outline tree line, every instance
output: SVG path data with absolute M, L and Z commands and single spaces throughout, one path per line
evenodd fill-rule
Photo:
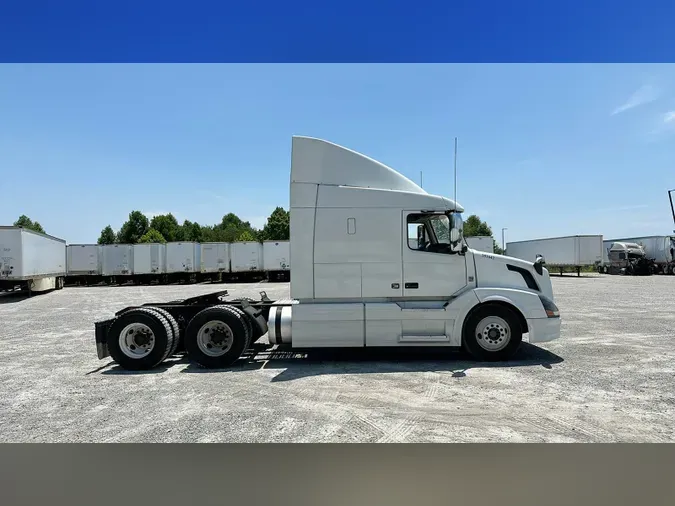
M 123 243 L 128 244 L 157 242 L 161 243 L 179 241 L 212 242 L 230 242 L 276 240 L 290 240 L 290 217 L 289 212 L 278 206 L 268 218 L 263 228 L 258 230 L 247 221 L 243 221 L 234 213 L 225 214 L 219 224 L 204 226 L 186 219 L 181 225 L 171 213 L 153 216 L 151 220 L 140 211 L 132 211 L 117 233 L 109 224 L 101 232 L 97 244 L 108 244 Z M 476 215 L 471 215 L 464 221 L 464 236 L 493 236 L 491 227 Z M 40 223 L 22 214 L 13 226 L 20 226 L 42 233 L 46 233 Z M 503 254 L 503 250 L 493 238 L 493 249 L 495 254 Z
M 97 244 L 111 244 L 160 243 L 182 241 L 209 242 L 229 242 L 279 240 L 290 240 L 290 221 L 289 212 L 278 206 L 268 218 L 262 229 L 257 229 L 247 221 L 243 221 L 234 213 L 225 214 L 219 224 L 205 225 L 185 220 L 181 225 L 172 213 L 153 216 L 151 220 L 141 212 L 136 210 L 129 213 L 128 218 L 116 233 L 109 224 L 102 230 Z

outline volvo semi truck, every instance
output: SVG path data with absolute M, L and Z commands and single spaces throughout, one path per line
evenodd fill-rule
M 462 207 L 453 200 L 428 193 L 400 173 L 367 156 L 321 139 L 297 136 L 292 139 L 290 181 L 290 251 L 291 275 L 289 300 L 270 300 L 263 291 L 258 299 L 230 300 L 226 291 L 169 302 L 151 302 L 121 309 L 112 318 L 95 323 L 95 340 L 99 359 L 110 357 L 123 368 L 135 370 L 152 368 L 180 350 L 186 352 L 189 360 L 206 368 L 224 368 L 232 365 L 253 342 L 266 335 L 269 344 L 294 348 L 461 347 L 478 360 L 505 360 L 512 356 L 526 336 L 530 343 L 548 342 L 560 337 L 561 317 L 554 300 L 551 280 L 542 257 L 529 261 L 469 249 L 462 235 Z

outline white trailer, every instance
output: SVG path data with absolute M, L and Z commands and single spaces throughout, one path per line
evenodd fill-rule
M 127 276 L 133 275 L 133 245 L 129 244 L 109 244 L 102 246 L 102 255 L 103 259 L 102 266 L 102 275 L 106 277 L 116 278 L 121 277 L 118 281 L 122 280 Z
M 548 266 L 560 269 L 561 276 L 565 267 L 572 267 L 576 269 L 578 276 L 582 267 L 597 266 L 603 259 L 603 235 L 577 235 L 573 236 L 556 237 L 523 241 L 510 242 L 506 244 L 506 256 L 522 259 L 528 261 L 535 261 L 538 256 L 542 256 Z
M 173 279 L 196 279 L 196 275 L 200 269 L 200 244 L 197 242 L 168 242 L 166 245 L 166 272 L 169 277 Z
M 263 241 L 263 269 L 267 274 L 268 280 L 277 279 L 284 280 L 290 277 L 290 241 Z
M 540 258 L 534 262 L 468 249 L 462 237 L 462 206 L 447 198 L 430 194 L 398 172 L 366 156 L 326 141 L 305 137 L 293 137 L 291 153 L 290 202 L 291 300 L 271 300 L 261 291 L 260 300 L 228 300 L 226 290 L 166 303 L 151 303 L 123 308 L 113 318 L 95 323 L 95 340 L 99 359 L 110 356 L 123 368 L 134 370 L 153 368 L 183 347 L 189 359 L 206 368 L 222 368 L 231 365 L 265 333 L 273 346 L 296 348 L 351 347 L 355 348 L 429 346 L 462 347 L 477 360 L 506 360 L 514 355 L 526 335 L 530 343 L 548 342 L 560 336 L 560 313 L 555 303 L 550 275 Z M 255 249 L 250 249 L 246 257 L 261 264 Z M 233 243 L 232 265 L 240 264 L 237 254 Z
M 262 244 L 256 241 L 248 241 L 244 242 L 235 242 L 230 245 L 231 263 L 231 271 L 233 274 L 240 273 L 245 273 L 258 272 L 263 270 L 263 249 Z
M 94 276 L 98 276 L 102 275 L 102 246 L 95 244 L 71 244 L 66 246 L 67 260 L 67 276 L 82 276 L 87 275 Z
M 643 247 L 647 258 L 653 259 L 657 267 L 657 273 L 666 274 L 675 274 L 675 236 L 671 235 L 662 235 L 658 236 L 647 236 L 627 238 L 619 238 L 604 242 L 603 268 L 608 263 L 607 252 L 612 243 L 635 243 Z
M 8 226 L 0 226 L 0 289 L 13 291 L 19 288 L 27 290 L 29 294 L 63 288 L 66 274 L 66 241 L 49 235 L 36 232 L 22 227 Z
M 201 244 L 201 255 L 200 268 L 201 272 L 206 274 L 211 273 L 216 273 L 229 272 L 230 268 L 230 244 L 225 242 L 206 242 Z
M 470 237 L 465 237 L 465 239 L 469 248 L 478 251 L 489 253 L 494 253 L 494 241 L 493 237 L 489 236 L 472 236 Z
M 165 262 L 166 260 L 166 248 L 164 244 L 158 243 L 133 244 L 133 273 L 134 277 L 141 276 L 140 280 L 144 278 L 147 279 L 156 277 L 166 272 Z

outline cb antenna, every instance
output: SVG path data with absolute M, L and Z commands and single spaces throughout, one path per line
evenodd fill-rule
M 675 192 L 675 189 L 671 189 L 673 190 L 668 190 L 668 193 L 670 202 L 671 210 L 673 218 L 674 225 L 675 227 L 675 206 L 674 206 L 672 197 L 671 193 L 674 192 Z M 675 234 L 675 229 L 674 232 Z
M 455 137 L 454 142 L 454 192 L 455 208 L 455 212 L 457 209 L 457 137 Z

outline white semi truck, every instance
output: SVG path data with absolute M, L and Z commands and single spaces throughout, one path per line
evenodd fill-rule
M 478 360 L 504 360 L 514 355 L 526 333 L 531 343 L 547 342 L 560 337 L 561 316 L 555 302 L 550 278 L 541 256 L 533 262 L 470 250 L 462 237 L 462 207 L 450 199 L 430 194 L 392 169 L 364 155 L 323 140 L 305 137 L 292 137 L 290 192 L 290 225 L 291 299 L 272 301 L 262 291 L 260 299 L 228 300 L 226 291 L 165 303 L 150 303 L 124 308 L 111 319 L 95 323 L 95 338 L 99 360 L 109 356 L 123 368 L 135 370 L 153 368 L 182 348 L 190 360 L 210 369 L 232 365 L 252 343 L 267 333 L 270 345 L 286 345 L 296 348 L 460 346 Z
M 646 236 L 614 239 L 605 241 L 603 245 L 604 249 L 603 261 L 599 265 L 600 272 L 609 272 L 610 263 L 608 256 L 609 249 L 613 243 L 635 243 L 643 247 L 646 257 L 652 259 L 656 267 L 656 273 L 663 274 L 675 274 L 675 235 L 666 235 L 664 236 Z

